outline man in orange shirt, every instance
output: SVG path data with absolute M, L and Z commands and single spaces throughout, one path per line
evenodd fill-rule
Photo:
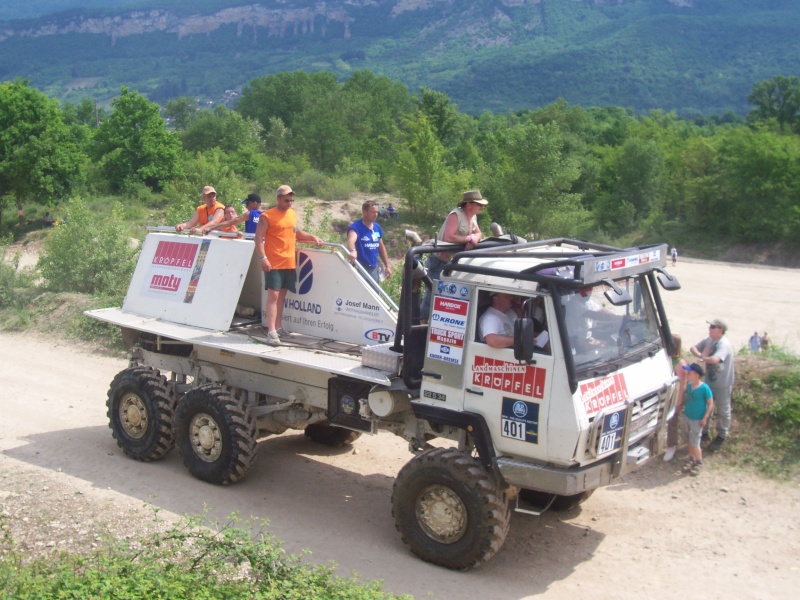
M 205 186 L 202 191 L 204 204 L 198 206 L 194 215 L 189 221 L 176 225 L 175 230 L 179 232 L 189 228 L 190 233 L 196 233 L 198 224 L 201 227 L 208 224 L 215 225 L 221 222 L 223 218 L 224 205 L 217 201 L 217 197 L 216 190 L 211 186 Z
M 261 259 L 261 267 L 265 274 L 265 288 L 267 295 L 265 314 L 268 329 L 267 344 L 281 346 L 280 336 L 286 334 L 282 327 L 276 327 L 276 323 L 281 325 L 283 308 L 288 290 L 295 292 L 296 274 L 296 258 L 295 253 L 297 241 L 320 245 L 324 242 L 318 237 L 300 230 L 297 225 L 297 215 L 292 208 L 294 193 L 288 185 L 281 185 L 277 191 L 277 205 L 261 214 L 255 236 L 256 248 Z

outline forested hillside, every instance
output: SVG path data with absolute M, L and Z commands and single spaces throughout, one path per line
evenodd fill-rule
M 13 2 L 0 15 L 42 15 L 47 6 L 71 8 L 66 12 L 6 23 L 0 30 L 0 78 L 24 77 L 51 96 L 75 101 L 86 95 L 107 102 L 124 84 L 161 103 L 183 94 L 219 101 L 257 76 L 289 70 L 328 71 L 341 80 L 361 68 L 399 80 L 413 91 L 423 86 L 446 93 L 462 110 L 474 114 L 540 107 L 561 98 L 583 106 L 620 106 L 640 112 L 658 108 L 689 116 L 747 112 L 746 97 L 756 82 L 781 74 L 794 75 L 800 62 L 800 4 L 793 0 L 404 0 L 330 0 L 324 3 L 309 0 L 246 2 L 239 0 L 143 0 L 130 10 L 131 2 L 81 2 L 88 9 L 77 9 L 75 0 L 28 2 L 30 13 Z

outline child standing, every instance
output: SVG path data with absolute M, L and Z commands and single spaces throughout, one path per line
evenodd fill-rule
M 702 464 L 701 438 L 703 429 L 707 423 L 713 409 L 713 395 L 710 387 L 701 380 L 705 373 L 699 364 L 684 365 L 682 368 L 687 371 L 687 377 L 684 410 L 683 414 L 688 432 L 689 446 L 689 461 L 682 470 L 694 476 L 699 475 Z

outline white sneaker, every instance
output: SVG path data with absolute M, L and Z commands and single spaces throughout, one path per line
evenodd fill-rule
M 278 346 L 282 345 L 280 338 L 276 330 L 271 330 L 273 331 L 269 331 L 266 337 L 266 344 L 274 346 Z
M 668 447 L 663 457 L 664 462 L 669 462 L 673 459 L 675 455 L 676 449 L 675 447 Z

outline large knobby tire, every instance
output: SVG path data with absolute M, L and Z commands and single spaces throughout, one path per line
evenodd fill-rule
M 196 478 L 214 484 L 225 485 L 237 482 L 246 475 L 254 463 L 257 437 L 255 421 L 249 410 L 219 385 L 208 384 L 191 389 L 179 402 L 176 417 L 176 433 L 178 450 L 187 468 Z
M 510 511 L 507 496 L 477 460 L 455 449 L 437 448 L 418 454 L 402 468 L 394 484 L 392 499 L 392 512 L 397 529 L 414 554 L 426 561 L 452 569 L 465 570 L 476 566 L 488 560 L 502 547 L 509 529 Z
M 132 367 L 118 373 L 110 385 L 107 402 L 107 414 L 112 434 L 118 445 L 126 455 L 136 460 L 149 461 L 160 459 L 174 446 L 173 424 L 175 407 L 168 391 L 166 379 L 156 370 L 144 367 Z
M 332 447 L 339 447 L 351 444 L 361 437 L 363 433 L 331 425 L 326 422 L 322 423 L 314 423 L 307 426 L 304 432 L 305 436 L 310 438 L 313 442 Z
M 586 501 L 595 491 L 591 490 L 572 495 L 556 495 L 544 492 L 526 489 L 520 489 L 520 498 L 525 501 L 538 507 L 547 507 L 555 511 L 565 511 L 576 507 Z

